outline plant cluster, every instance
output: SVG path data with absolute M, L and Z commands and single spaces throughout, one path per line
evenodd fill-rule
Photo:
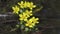
M 13 11 L 13 13 L 19 15 L 19 22 L 21 22 L 17 25 L 16 25 L 19 29 L 19 26 L 22 30 L 27 31 L 38 30 L 38 28 L 36 28 L 36 26 L 39 22 L 39 20 L 38 22 L 39 18 L 37 18 L 34 16 L 33 15 L 33 11 L 34 13 L 33 9 L 36 8 L 36 4 L 35 6 L 33 2 L 21 1 L 22 2 L 18 2 L 17 5 L 16 5 L 12 7 Z

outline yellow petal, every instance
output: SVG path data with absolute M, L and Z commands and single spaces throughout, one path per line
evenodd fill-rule
M 31 11 L 33 8 L 30 7 Z
M 28 24 L 25 24 L 25 26 L 28 26 Z
M 24 20 L 21 18 L 19 18 L 19 20 Z
M 31 16 L 34 14 L 31 14 L 33 13 L 29 14 Z
M 30 25 L 29 27 L 32 28 L 34 26 Z
M 13 10 L 16 10 L 14 9 L 16 8 L 12 7 Z
M 33 2 L 30 2 L 31 5 L 33 5 Z
M 35 8 L 37 6 L 35 5 L 32 7 Z
M 35 22 L 38 23 L 40 22 Z
M 25 0 L 24 7 L 27 8 L 27 2 Z
M 18 2 L 18 5 L 20 5 L 20 2 Z
M 24 19 L 24 21 L 27 21 L 27 19 Z
M 36 20 L 39 20 L 39 18 L 36 18 Z
M 19 17 L 23 17 L 22 14 L 19 14 Z
M 35 26 L 35 23 L 32 23 L 32 26 Z
M 21 1 L 21 4 L 23 4 L 23 1 Z

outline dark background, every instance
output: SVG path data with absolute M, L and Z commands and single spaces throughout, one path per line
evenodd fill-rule
M 39 29 L 42 34 L 60 34 L 60 0 L 27 0 L 25 1 L 30 1 L 34 2 L 37 6 L 41 6 L 42 4 L 43 8 L 42 10 L 37 12 L 35 15 L 35 16 L 40 18 L 40 22 Z M 20 0 L 0 0 L 0 16 L 1 14 L 0 19 L 0 34 L 20 34 L 21 33 L 20 29 L 15 30 L 17 31 L 10 32 L 11 29 L 15 28 L 15 26 L 18 21 L 18 17 L 16 15 L 12 14 L 12 9 L 10 8 L 18 3 L 16 2 L 22 1 Z M 2 17 L 2 15 L 3 15 L 3 16 Z M 4 17 L 4 15 L 5 15 L 5 16 Z M 7 15 L 9 16 L 6 16 Z

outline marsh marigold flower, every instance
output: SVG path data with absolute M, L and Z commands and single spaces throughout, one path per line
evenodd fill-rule
M 14 13 L 18 14 L 18 11 L 21 9 L 17 6 L 13 7 L 12 6 L 13 12 Z

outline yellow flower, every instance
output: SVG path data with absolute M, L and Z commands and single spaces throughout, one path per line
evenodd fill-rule
M 31 3 L 27 2 L 27 8 L 28 6 L 31 10 L 37 6 L 32 4 L 34 3 L 33 2 L 29 2 Z
M 19 14 L 19 18 L 20 16 L 19 20 L 22 20 L 27 21 L 27 18 L 25 14 Z
M 24 12 L 28 15 L 26 16 L 29 17 L 33 15 L 32 12 L 32 11 L 25 10 L 27 11 Z
M 24 8 L 24 2 L 22 0 L 20 4 L 20 2 L 18 2 L 18 5 L 20 5 L 20 8 Z
M 25 8 L 27 8 L 27 2 L 25 0 L 24 7 Z
M 33 23 L 30 22 L 25 25 L 28 26 L 29 26 Z
M 30 24 L 33 23 L 29 20 L 26 21 L 26 26 L 32 25 Z
M 27 20 L 26 24 L 24 25 L 29 27 L 32 28 L 35 26 L 35 25 L 36 24 L 31 21 L 33 20 Z
M 24 25 L 27 26 L 29 26 L 27 27 L 33 28 L 34 24 L 30 21 L 26 21 L 28 22 Z
M 35 26 L 35 23 L 29 22 L 24 25 L 29 27 L 32 28 Z
M 20 10 L 18 6 L 16 5 L 17 6 L 13 7 L 12 6 L 13 12 L 14 13 L 18 14 L 19 9 Z
M 36 23 L 40 23 L 37 21 L 40 19 L 33 17 L 28 20 L 26 22 L 25 26 L 27 26 L 31 28 L 33 28 L 34 27 Z
M 40 23 L 38 22 L 39 18 L 32 17 L 30 20 L 34 23 Z

